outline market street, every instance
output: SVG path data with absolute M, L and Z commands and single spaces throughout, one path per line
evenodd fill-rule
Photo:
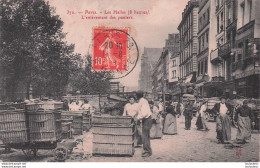
M 259 159 L 259 134 L 256 129 L 252 135 L 251 142 L 244 145 L 240 148 L 224 148 L 229 145 L 217 144 L 215 128 L 215 122 L 208 122 L 210 132 L 201 131 L 197 131 L 195 126 L 196 118 L 193 118 L 191 130 L 184 130 L 184 117 L 182 116 L 177 120 L 178 124 L 178 135 L 164 135 L 162 139 L 155 139 L 151 140 L 153 155 L 147 158 L 142 158 L 141 156 L 142 148 L 135 148 L 135 153 L 133 157 L 115 157 L 95 156 L 91 156 L 92 150 L 92 136 L 91 132 L 84 133 L 82 136 L 76 137 L 78 139 L 83 137 L 83 148 L 81 143 L 75 148 L 66 161 L 75 162 L 123 162 L 137 162 L 141 161 L 162 162 L 210 162 L 210 161 L 215 162 L 257 162 Z M 26 161 L 24 156 L 21 150 L 12 149 L 12 153 L 6 154 L 2 154 L 3 148 L 0 155 L 0 160 L 7 162 L 12 161 Z M 38 162 L 53 161 L 52 150 L 39 150 L 36 158 L 32 162 L 36 161 Z M 232 126 L 232 140 L 234 140 L 236 135 L 236 129 Z

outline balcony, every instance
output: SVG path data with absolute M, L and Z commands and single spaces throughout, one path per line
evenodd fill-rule
M 221 61 L 223 59 L 220 58 L 218 52 L 219 54 L 218 49 L 215 49 L 215 50 L 211 52 L 210 59 L 211 63 L 216 63 Z
M 225 80 L 225 78 L 221 76 L 215 76 L 217 77 L 212 77 L 212 82 L 224 82 Z
M 228 57 L 231 52 L 231 42 L 230 41 L 226 43 L 221 46 L 220 45 L 218 56 L 224 59 Z

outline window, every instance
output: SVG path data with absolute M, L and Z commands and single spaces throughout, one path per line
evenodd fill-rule
M 249 21 L 253 20 L 252 19 L 252 0 L 250 0 L 248 1 L 249 5 Z
M 217 18 L 217 33 L 219 33 L 220 32 L 219 27 L 219 15 Z
M 206 59 L 205 62 L 205 73 L 208 73 L 208 59 Z
M 221 33 L 224 29 L 224 28 L 223 24 L 224 26 L 223 21 L 223 12 L 221 12 L 221 18 L 220 27 L 220 31 Z
M 208 43 L 208 31 L 206 34 L 206 43 Z
M 245 42 L 245 56 L 246 58 L 249 54 L 249 49 L 248 42 L 249 44 L 249 40 L 248 38 Z
M 200 74 L 200 61 L 198 64 L 198 77 Z
M 199 38 L 199 54 L 201 50 L 201 38 Z
M 176 70 L 174 70 L 173 73 L 173 78 L 176 78 Z
M 176 66 L 176 60 L 173 60 L 173 66 Z
M 244 22 L 245 12 L 245 6 L 244 1 L 240 6 L 241 8 L 242 14 L 241 18 L 242 16 L 242 26 L 244 26 Z
M 201 74 L 203 74 L 203 70 L 204 68 L 203 67 L 204 65 L 202 61 L 200 62 L 201 64 Z
M 202 37 L 202 49 L 204 49 L 204 34 Z
M 207 12 L 207 23 L 210 19 L 210 13 L 208 12 L 210 12 L 208 7 Z

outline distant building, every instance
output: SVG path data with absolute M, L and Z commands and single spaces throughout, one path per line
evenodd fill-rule
M 199 1 L 197 0 L 192 0 L 188 2 L 188 3 L 182 14 L 182 19 L 178 27 L 178 28 L 180 35 L 180 65 L 180 79 L 186 82 L 192 82 L 190 83 L 196 82 L 197 62 L 197 56 L 198 50 L 197 52 L 198 42 L 198 19 Z
M 141 58 L 141 70 L 139 78 L 139 89 L 140 89 L 146 92 L 152 92 L 152 72 L 154 67 L 155 67 L 158 60 L 162 52 L 162 49 L 160 48 L 144 48 L 144 50 L 143 54 Z
M 168 38 L 165 45 L 164 50 L 161 54 L 159 60 L 158 60 L 156 65 L 153 70 L 152 81 L 152 91 L 154 96 L 155 94 L 155 98 L 158 98 L 158 96 L 162 96 L 164 94 L 171 95 L 173 87 L 173 86 L 178 80 L 178 71 L 177 64 L 176 60 L 177 61 L 176 57 L 178 56 L 179 50 L 179 34 L 174 33 L 168 35 Z M 172 60 L 174 59 L 175 61 Z

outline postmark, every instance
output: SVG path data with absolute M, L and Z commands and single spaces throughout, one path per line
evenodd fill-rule
M 95 71 L 106 71 L 111 72 L 112 79 L 117 79 L 122 78 L 128 75 L 135 67 L 137 63 L 139 56 L 139 52 L 138 47 L 134 39 L 130 36 L 128 28 L 112 28 L 114 29 L 108 28 L 93 28 L 92 52 L 92 69 Z

